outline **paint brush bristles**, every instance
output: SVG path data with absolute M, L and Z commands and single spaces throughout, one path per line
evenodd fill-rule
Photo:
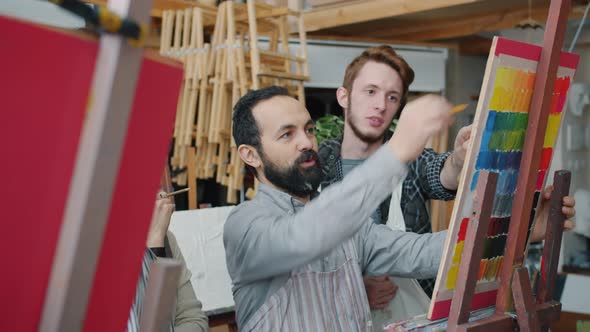
M 189 191 L 190 189 L 191 188 L 187 188 L 183 189 L 168 193 L 162 193 L 160 194 L 160 198 L 167 198 L 175 195 L 178 194 Z

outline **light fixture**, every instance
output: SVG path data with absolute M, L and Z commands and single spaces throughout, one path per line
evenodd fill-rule
M 514 27 L 519 28 L 524 30 L 528 29 L 532 29 L 534 30 L 539 29 L 543 29 L 543 26 L 538 22 L 532 18 L 532 0 L 528 0 L 528 18 L 520 22 Z

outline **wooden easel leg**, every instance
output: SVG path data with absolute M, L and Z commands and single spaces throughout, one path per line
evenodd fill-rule
M 543 48 L 537 68 L 534 87 L 529 114 L 527 131 L 523 149 L 518 182 L 512 210 L 507 242 L 500 278 L 501 282 L 498 291 L 496 306 L 498 314 L 511 311 L 511 289 L 509 281 L 513 274 L 514 268 L 523 264 L 531 211 L 533 207 L 534 193 L 538 175 L 536 171 L 539 167 L 545 132 L 549 115 L 552 95 L 545 92 L 554 90 L 561 49 L 564 39 L 568 16 L 571 6 L 571 0 L 551 0 L 544 36 Z
M 517 314 L 517 319 L 520 331 L 527 332 L 540 332 L 540 324 L 533 298 L 532 290 L 528 274 L 528 269 L 524 267 L 517 268 L 514 273 L 512 287 L 512 291 L 514 299 L 514 303 Z
M 554 180 L 554 189 L 551 195 L 548 219 L 543 252 L 539 288 L 537 299 L 537 303 L 544 303 L 553 300 L 554 287 L 555 283 L 564 224 L 566 217 L 562 212 L 562 199 L 569 194 L 571 178 L 571 172 L 563 170 L 555 171 Z
M 557 272 L 564 224 L 566 217 L 562 211 L 562 204 L 563 198 L 569 194 L 571 179 L 571 172 L 563 170 L 554 172 L 554 189 L 551 195 L 550 202 L 548 219 L 542 258 L 539 288 L 536 300 L 538 304 L 545 304 L 553 301 L 555 283 Z M 541 331 L 547 331 L 551 322 L 550 320 L 549 323 L 541 326 Z
M 479 179 L 475 194 L 475 198 L 472 211 L 472 218 L 470 219 L 464 244 L 464 250 L 462 256 L 457 279 L 466 282 L 458 282 L 453 296 L 448 323 L 448 330 L 451 331 L 457 330 L 458 326 L 468 322 L 472 300 L 476 285 L 480 262 L 483 255 L 484 245 L 493 206 L 493 202 L 498 178 L 498 173 L 482 170 L 479 175 Z
M 144 299 L 142 312 L 140 320 L 140 332 L 152 332 L 167 331 L 170 321 L 176 297 L 176 290 L 181 271 L 181 262 L 173 259 L 160 258 L 152 264 L 149 275 L 148 282 Z
M 571 175 L 570 171 L 562 171 L 555 172 L 554 181 L 554 190 L 551 196 L 549 213 L 541 273 L 541 278 L 538 294 L 535 305 L 527 269 L 522 267 L 515 270 L 512 280 L 512 293 L 517 316 L 518 325 L 521 331 L 547 331 L 551 323 L 559 319 L 561 308 L 560 303 L 553 300 L 553 294 L 560 248 L 565 217 L 561 210 L 563 197 L 569 194 Z M 455 314 L 453 309 L 455 305 L 454 297 L 449 320 L 448 331 L 496 331 L 508 329 L 512 329 L 512 318 L 506 315 L 498 314 L 487 319 L 469 324 L 455 326 L 453 320 L 457 320 L 453 315 L 461 317 L 461 313 Z M 466 241 L 471 237 L 469 229 L 468 230 Z M 462 270 L 465 257 L 462 257 Z
M 197 200 L 198 202 L 197 193 L 197 177 L 196 170 L 197 172 L 196 159 L 196 151 L 194 147 L 188 147 L 188 161 L 187 166 L 188 170 L 188 185 L 189 189 L 188 196 L 188 204 L 189 210 L 197 209 Z

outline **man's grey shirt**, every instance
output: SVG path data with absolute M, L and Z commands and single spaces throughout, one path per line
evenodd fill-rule
M 377 225 L 372 222 L 370 216 L 384 199 L 391 194 L 393 184 L 403 180 L 407 172 L 406 166 L 396 159 L 388 146 L 383 146 L 375 154 L 353 170 L 341 181 L 323 190 L 320 195 L 305 205 L 286 193 L 261 184 L 255 199 L 241 204 L 231 212 L 224 226 L 224 242 L 228 270 L 232 280 L 238 326 L 243 326 L 268 298 L 284 285 L 292 271 L 310 263 L 314 271 L 322 272 L 333 271 L 345 262 L 343 243 L 352 238 L 356 247 L 359 267 L 364 275 L 386 275 L 419 278 L 430 278 L 436 276 L 447 232 L 420 235 L 413 233 L 393 231 L 384 225 Z

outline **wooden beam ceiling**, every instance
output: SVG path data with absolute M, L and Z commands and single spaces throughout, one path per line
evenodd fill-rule
M 305 23 L 306 31 L 310 32 L 351 24 L 410 14 L 418 12 L 426 11 L 477 2 L 483 0 L 369 0 L 365 1 L 360 1 L 345 5 L 336 5 L 331 7 L 308 11 L 303 14 Z
M 485 55 L 489 54 L 491 48 L 492 40 L 491 38 L 487 38 L 478 36 L 468 36 L 470 37 L 461 38 L 458 42 L 458 50 L 461 55 Z
M 310 38 L 326 39 L 324 38 L 368 40 L 397 43 L 436 43 L 459 48 L 462 54 L 476 54 L 486 47 L 488 41 L 480 38 L 466 38 L 484 32 L 491 32 L 514 27 L 529 17 L 528 0 L 357 0 L 303 12 L 306 28 Z M 157 23 L 164 9 L 183 9 L 191 7 L 199 7 L 214 17 L 217 8 L 201 5 L 197 1 L 180 0 L 153 0 L 152 16 Z M 532 18 L 542 24 L 546 21 L 549 0 L 532 0 L 533 8 L 531 12 Z M 574 0 L 570 19 L 578 19 L 582 17 L 586 5 L 590 0 Z M 83 0 L 89 3 L 106 4 L 108 0 Z
M 370 35 L 376 38 L 387 38 L 403 40 L 422 41 L 432 41 L 474 35 L 481 32 L 489 32 L 513 28 L 529 17 L 529 13 L 528 8 L 524 8 L 510 9 L 506 9 L 489 13 L 474 15 L 470 17 L 454 17 L 427 21 L 423 21 L 420 25 L 414 24 L 410 24 L 398 25 L 371 32 Z M 544 24 L 546 20 L 548 12 L 548 8 L 534 8 L 531 12 L 531 17 L 540 24 Z M 570 19 L 579 18 L 584 14 L 574 6 L 570 14 Z

